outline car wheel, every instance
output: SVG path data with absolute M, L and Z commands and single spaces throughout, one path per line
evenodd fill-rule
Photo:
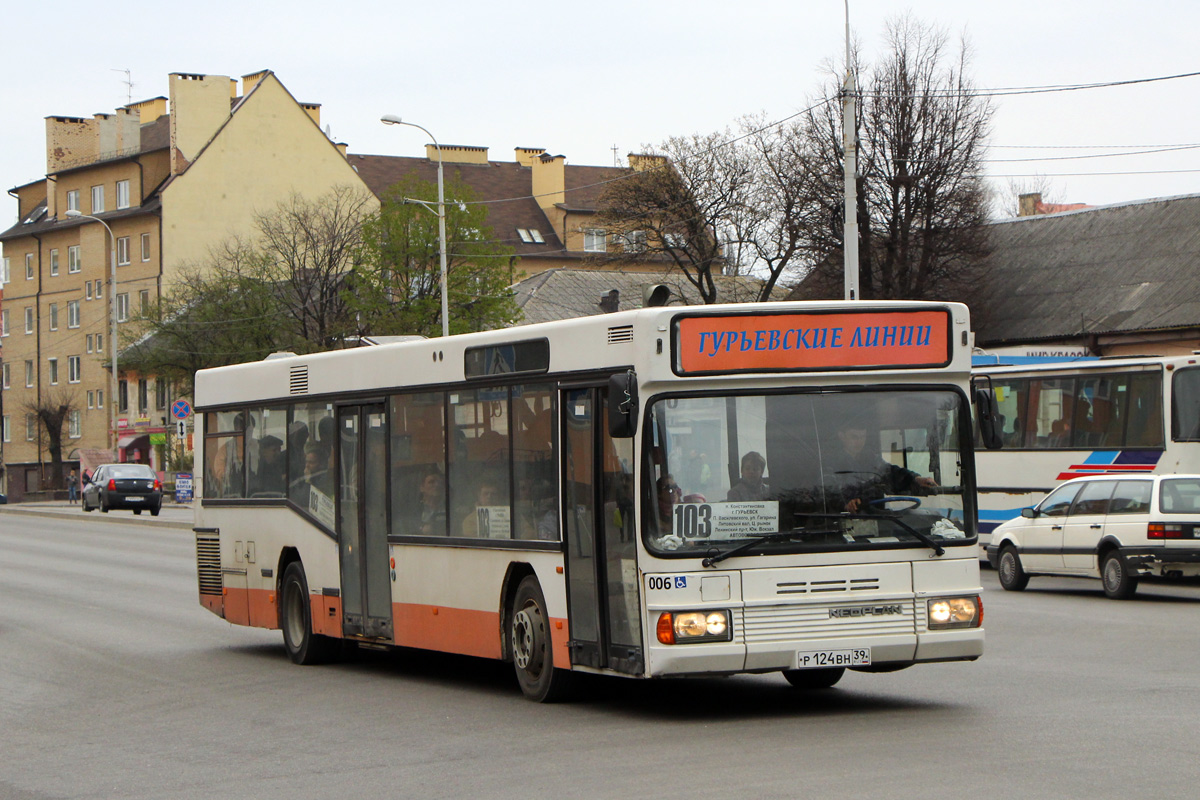
M 162 506 L 156 506 L 151 509 L 151 515 L 155 517 L 159 515 Z
M 292 562 L 285 570 L 281 586 L 280 626 L 283 632 L 285 647 L 290 658 L 295 664 L 307 665 L 323 663 L 336 659 L 341 650 L 341 640 L 313 633 L 311 622 L 311 601 L 304 570 L 300 562 Z
M 102 494 L 99 499 L 99 510 L 103 513 L 108 513 L 110 509 L 109 508 L 105 498 Z
M 85 494 L 81 499 L 81 507 L 84 512 L 89 512 L 93 510 L 90 506 L 87 499 Z
M 136 515 L 140 515 L 142 511 L 142 509 L 138 508 L 137 509 L 133 509 L 133 514 Z
M 1004 589 L 1010 591 L 1021 591 L 1025 589 L 1029 580 L 1029 576 L 1025 571 L 1015 548 L 1008 544 L 1002 549 L 999 559 L 998 572 L 999 582 Z
M 1105 595 L 1112 599 L 1130 599 L 1135 593 L 1138 586 L 1138 579 L 1131 574 L 1127 565 L 1118 551 L 1112 550 L 1103 556 L 1101 566 L 1101 576 Z
M 843 667 L 834 668 L 783 670 L 782 675 L 792 686 L 799 689 L 814 690 L 831 688 L 842 678 L 845 672 Z

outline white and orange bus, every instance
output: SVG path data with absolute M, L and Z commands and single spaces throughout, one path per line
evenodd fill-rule
M 976 525 L 968 310 L 958 304 L 882 302 L 659 307 L 494 331 L 302 356 L 284 355 L 196 374 L 196 405 L 202 421 L 196 536 L 201 605 L 235 624 L 282 629 L 286 651 L 297 664 L 329 660 L 350 643 L 427 649 L 510 661 L 525 695 L 538 701 L 559 697 L 576 671 L 638 677 L 780 672 L 797 687 L 829 687 L 849 670 L 887 672 L 923 662 L 974 660 L 984 650 Z

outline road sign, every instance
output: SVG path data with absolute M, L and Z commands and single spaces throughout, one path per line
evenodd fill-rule
M 186 438 L 187 434 L 187 423 L 181 419 L 177 421 L 177 434 L 178 438 L 182 439 Z
M 192 414 L 192 408 L 189 402 L 181 399 L 176 401 L 172 404 L 171 411 L 172 416 L 178 420 L 184 420 Z

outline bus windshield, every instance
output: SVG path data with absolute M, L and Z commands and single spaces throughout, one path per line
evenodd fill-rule
M 657 398 L 649 405 L 650 429 L 644 496 L 647 510 L 644 537 L 649 551 L 660 556 L 709 556 L 761 538 L 746 554 L 846 550 L 968 543 L 974 541 L 973 488 L 965 486 L 963 437 L 970 434 L 968 410 L 961 393 L 944 390 L 864 390 L 727 396 Z

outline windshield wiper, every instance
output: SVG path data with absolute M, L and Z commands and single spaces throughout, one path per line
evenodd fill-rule
M 797 512 L 797 516 L 825 518 L 859 519 L 870 520 L 886 519 L 893 522 L 934 551 L 937 556 L 945 555 L 945 549 L 934 539 L 927 534 L 920 531 L 907 524 L 899 515 L 883 513 L 859 514 L 846 512 L 833 514 L 827 513 L 817 513 Z
M 758 545 L 769 541 L 790 539 L 799 536 L 825 534 L 837 534 L 838 530 L 811 530 L 803 528 L 798 528 L 790 531 L 774 532 L 760 535 L 727 551 L 703 559 L 702 566 L 710 567 L 726 559 L 749 550 Z

